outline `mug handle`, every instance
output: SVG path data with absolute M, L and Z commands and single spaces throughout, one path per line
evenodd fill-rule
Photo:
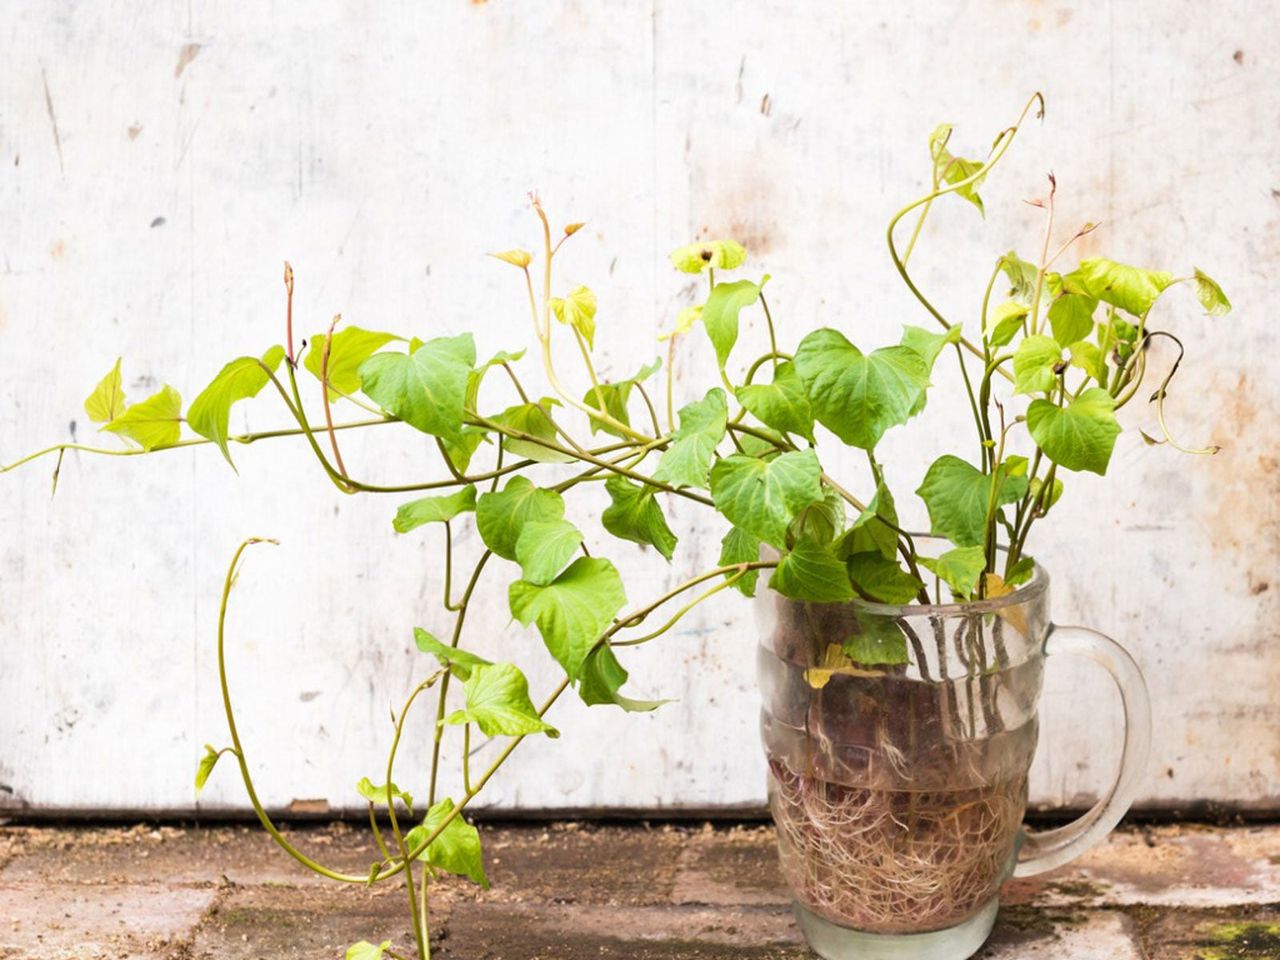
M 1052 625 L 1043 648 L 1047 657 L 1063 653 L 1082 655 L 1100 664 L 1109 672 L 1121 695 L 1124 717 L 1123 749 L 1118 776 L 1111 788 L 1090 810 L 1074 821 L 1058 828 L 1032 833 L 1023 830 L 1013 877 L 1028 877 L 1050 870 L 1076 858 L 1101 841 L 1115 828 L 1132 803 L 1146 771 L 1151 741 L 1151 717 L 1148 693 L 1141 671 L 1127 651 L 1111 638 L 1089 628 Z

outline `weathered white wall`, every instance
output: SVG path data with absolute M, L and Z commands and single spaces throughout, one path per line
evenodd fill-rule
M 892 275 L 881 233 L 887 217 L 923 187 L 927 134 L 940 119 L 958 123 L 955 146 L 979 153 L 1036 88 L 1047 93 L 1048 119 L 1028 130 L 987 192 L 987 220 L 959 201 L 942 205 L 917 257 L 919 276 L 948 312 L 973 324 L 990 260 L 1005 249 L 1033 250 L 1040 221 L 1023 203 L 1057 173 L 1061 224 L 1106 221 L 1084 249 L 1169 269 L 1206 268 L 1229 289 L 1237 312 L 1210 321 L 1186 292 L 1159 308 L 1190 350 L 1170 407 L 1182 431 L 1224 444 L 1215 459 L 1187 459 L 1124 434 L 1107 481 L 1077 476 L 1035 551 L 1053 572 L 1058 619 L 1107 629 L 1128 644 L 1150 677 L 1158 734 L 1145 803 L 1174 806 L 1202 798 L 1264 808 L 1280 802 L 1280 596 L 1274 297 L 1280 230 L 1280 18 L 1273 3 L 1130 2 L 790 3 L 558 2 L 14 3 L 0 17 L 0 460 L 60 439 L 88 438 L 80 401 L 118 353 L 135 397 L 167 380 L 191 398 L 225 359 L 281 339 L 281 260 L 295 264 L 301 329 L 312 333 L 340 310 L 350 323 L 427 335 L 476 328 L 482 352 L 528 344 L 522 289 L 485 251 L 536 240 L 524 193 L 537 188 L 558 221 L 591 220 L 565 256 L 564 283 L 588 282 L 598 291 L 606 370 L 629 373 L 690 294 L 663 254 L 696 235 L 735 235 L 750 247 L 785 331 L 835 323 L 865 346 L 895 340 L 897 323 L 927 321 Z M 414 623 L 441 631 L 439 541 L 390 531 L 396 498 L 347 498 L 335 492 L 296 442 L 237 450 L 238 478 L 210 448 L 130 460 L 68 456 L 56 500 L 49 500 L 49 461 L 0 479 L 0 803 L 48 808 L 189 808 L 200 744 L 225 742 L 213 668 L 213 631 L 225 562 L 245 534 L 276 535 L 285 545 L 252 554 L 233 603 L 231 667 L 247 742 L 269 804 L 319 797 L 347 806 L 359 775 L 378 776 L 390 732 L 386 712 L 425 667 L 409 638 Z M 488 796 L 499 807 L 718 806 L 761 802 L 750 608 L 722 596 L 666 640 L 627 658 L 636 692 L 679 698 L 654 716 L 632 717 L 566 702 L 553 714 L 565 737 L 522 746 Z M 1044 804 L 1080 803 L 1100 790 L 1115 763 L 1115 700 L 1102 677 L 1054 666 L 1033 793 Z M 474 649 L 523 662 L 538 696 L 557 674 L 534 635 L 509 626 L 503 597 L 511 569 L 497 562 L 467 636 Z M 968 434 L 961 405 L 940 403 L 883 449 L 893 481 L 911 491 L 932 458 Z M 361 476 L 401 482 L 424 475 L 430 452 L 411 435 L 348 437 L 345 458 Z M 591 544 L 621 562 L 633 601 L 677 580 L 658 559 L 603 539 Z M 683 540 L 677 569 L 713 562 L 720 532 L 681 501 L 669 508 Z M 402 756 L 401 784 L 423 787 L 425 718 Z M 281 420 L 268 395 L 234 413 L 235 426 L 258 429 Z M 203 805 L 244 803 L 229 769 L 216 774 Z M 827 462 L 865 490 L 859 461 Z

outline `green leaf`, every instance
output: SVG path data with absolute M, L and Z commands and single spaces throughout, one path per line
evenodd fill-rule
M 667 560 L 671 559 L 677 539 L 670 529 L 660 506 L 655 498 L 655 487 L 632 483 L 623 476 L 613 475 L 604 484 L 612 503 L 602 513 L 602 524 L 608 532 L 622 539 L 655 547 Z
M 477 528 L 485 545 L 496 554 L 508 560 L 517 560 L 516 546 L 524 524 L 529 521 L 545 521 L 562 519 L 564 512 L 564 503 L 561 495 L 553 490 L 538 488 L 525 477 L 517 475 L 510 479 L 502 491 L 481 493 L 476 504 L 476 518 Z
M 554 738 L 559 736 L 558 731 L 541 719 L 529 697 L 527 679 L 515 665 L 509 663 L 475 664 L 464 684 L 467 708 L 451 714 L 445 722 L 454 725 L 474 722 L 485 736 L 522 736 L 543 732 Z
M 926 362 L 915 350 L 900 346 L 885 347 L 865 356 L 839 332 L 826 327 L 810 333 L 802 340 L 795 354 L 795 367 L 805 382 L 816 418 L 847 444 L 872 450 L 888 428 L 905 422 L 920 405 L 929 383 Z
M 222 754 L 206 743 L 204 755 L 200 759 L 194 783 L 197 792 L 202 791 Z
M 1082 370 L 1105 386 L 1106 376 L 1106 363 L 1101 351 L 1096 345 L 1090 342 L 1081 340 L 1071 344 L 1068 349 L 1070 354 L 1070 365 Z
M 227 444 L 230 410 L 236 402 L 256 396 L 270 380 L 269 372 L 274 373 L 284 356 L 283 347 L 276 345 L 268 349 L 260 359 L 252 357 L 240 357 L 226 364 L 208 386 L 193 401 L 187 415 L 187 421 L 192 430 L 217 444 L 228 462 L 232 463 Z
M 453 493 L 446 495 L 424 497 L 401 505 L 398 509 L 392 525 L 396 531 L 403 534 L 429 522 L 447 522 L 462 513 L 474 511 L 476 507 L 476 487 L 470 484 Z
M 996 307 L 988 318 L 984 334 L 987 342 L 996 347 L 1007 345 L 1023 327 L 1026 318 L 1029 312 L 1029 307 L 1014 300 L 1008 300 Z
M 980 545 L 958 547 L 944 553 L 938 558 L 919 557 L 918 562 L 950 586 L 956 595 L 964 599 L 971 597 L 985 568 L 986 560 L 984 547 Z
M 742 265 L 746 260 L 747 252 L 741 244 L 732 240 L 719 240 L 691 244 L 678 248 L 670 253 L 670 260 L 676 269 L 686 273 L 698 274 L 710 269 L 734 269 Z
M 1053 485 L 1043 504 L 1039 509 L 1041 515 L 1048 512 L 1061 498 L 1064 488 L 1063 480 L 1055 476 L 1053 480 Z M 1044 479 L 1037 477 L 1030 480 L 1029 490 L 1032 503 L 1037 503 L 1040 499 L 1044 486 Z
M 738 401 L 762 423 L 777 430 L 798 435 L 813 443 L 814 416 L 804 385 L 791 362 L 783 362 L 774 370 L 772 381 L 769 385 L 753 384 L 737 387 L 736 394 Z
M 1018 302 L 1029 307 L 1034 297 L 1038 269 L 1036 265 L 1022 259 L 1011 249 L 1001 260 L 1001 269 L 1010 282 L 1009 297 Z
M 732 455 L 718 460 L 711 470 L 710 489 L 716 509 L 737 527 L 780 549 L 785 547 L 787 528 L 801 508 L 822 497 L 820 481 L 821 469 L 816 456 L 810 449 L 785 453 L 770 461 L 742 455 Z
M 579 678 L 587 655 L 626 601 L 623 583 L 615 567 L 608 559 L 580 557 L 548 585 L 540 585 L 521 580 L 511 583 L 509 590 L 509 602 L 512 615 L 525 626 L 535 622 L 549 650 L 571 678 Z
M 1094 387 L 1085 391 L 1064 408 L 1044 399 L 1033 400 L 1026 413 L 1028 430 L 1038 446 L 1050 460 L 1069 470 L 1085 470 L 1101 475 L 1105 474 L 1116 438 L 1122 430 L 1114 414 L 1115 401 L 1105 389 Z
M 421 431 L 456 442 L 461 432 L 468 378 L 475 361 L 474 341 L 470 332 L 456 337 L 439 337 L 423 343 L 410 353 L 379 353 L 369 358 L 359 368 L 363 392 L 383 409 Z
M 113 368 L 101 380 L 85 401 L 84 408 L 89 419 L 96 423 L 109 423 L 124 413 L 126 406 L 121 374 L 121 358 L 118 357 Z
M 443 644 L 433 635 L 424 629 L 414 627 L 415 643 L 421 652 L 435 657 L 443 667 L 447 667 L 452 674 L 465 681 L 470 677 L 473 667 L 486 666 L 491 662 L 465 650 Z
M 551 417 L 551 408 L 559 403 L 554 399 L 545 397 L 536 403 L 532 402 L 512 406 L 490 419 L 502 426 L 541 440 L 559 443 L 555 427 Z M 504 448 L 515 457 L 527 459 L 542 463 L 570 462 L 574 459 L 572 455 L 558 452 L 532 440 L 507 436 L 503 441 Z
M 961 547 L 985 543 L 986 518 L 992 490 L 992 477 L 958 457 L 944 454 L 931 465 L 917 493 L 925 503 L 929 513 L 932 535 L 943 537 Z M 1019 484 L 1007 484 L 1002 472 L 998 504 L 1016 502 L 1027 489 L 1025 476 Z
M 821 498 L 810 503 L 801 508 L 788 526 L 786 543 L 790 545 L 802 540 L 826 544 L 831 544 L 844 530 L 846 517 L 843 500 L 835 490 L 823 487 Z
M 1208 314 L 1217 317 L 1221 317 L 1230 313 L 1232 306 L 1219 284 L 1198 268 L 1195 268 L 1193 277 L 1197 296 Z
M 482 849 L 478 831 L 473 825 L 465 821 L 461 815 L 453 817 L 419 857 L 431 866 L 449 873 L 465 876 L 486 889 L 490 886 L 484 869 Z M 412 850 L 419 846 L 453 814 L 455 807 L 452 799 L 446 797 L 431 807 L 422 824 L 413 828 L 405 837 L 405 843 Z
M 858 631 L 845 638 L 842 644 L 843 651 L 851 660 L 864 665 L 889 665 L 904 664 L 909 662 L 906 638 L 897 620 L 889 616 L 856 610 L 855 615 Z
M 963 330 L 961 325 L 955 324 L 942 333 L 937 333 L 918 326 L 904 325 L 901 345 L 917 353 L 925 362 L 926 372 L 931 371 L 939 355 L 946 346 L 957 343 L 962 339 Z
M 553 314 L 560 323 L 572 326 L 584 337 L 589 347 L 594 347 L 595 319 L 597 308 L 597 297 L 589 288 L 580 285 L 572 290 L 565 298 L 551 298 L 549 304 Z
M 846 558 L 857 553 L 877 551 L 887 559 L 892 559 L 897 551 L 897 532 L 895 528 L 899 526 L 894 500 L 888 488 L 881 482 L 866 508 L 854 521 L 843 538 L 837 550 L 837 555 Z
M 891 604 L 909 604 L 915 599 L 924 585 L 916 577 L 902 569 L 896 561 L 885 557 L 879 550 L 853 554 L 847 560 L 847 574 L 859 592 L 870 600 Z
M 1015 377 L 1014 394 L 1028 394 L 1045 393 L 1053 390 L 1057 377 L 1057 370 L 1062 358 L 1060 345 L 1052 338 L 1041 335 L 1031 335 L 1023 339 L 1015 351 L 1013 361 Z
M 1172 275 L 1166 272 L 1154 271 L 1122 264 L 1102 258 L 1082 260 L 1074 274 L 1083 284 L 1088 293 L 1098 299 L 1111 304 L 1136 317 L 1141 317 L 1146 314 L 1159 296 L 1173 281 Z
M 366 800 L 375 804 L 385 804 L 388 800 L 388 784 L 375 784 L 367 777 L 363 777 L 356 785 L 357 792 Z M 389 786 L 391 799 L 400 799 L 408 809 L 412 810 L 413 802 L 412 795 L 403 791 L 392 782 Z
M 1023 556 L 1013 565 L 1004 581 L 1010 586 L 1017 586 L 1030 580 L 1035 568 L 1035 560 L 1028 556 Z
M 360 941 L 348 947 L 345 954 L 345 960 L 382 960 L 385 952 L 390 949 L 393 941 L 387 940 L 378 945 L 371 944 L 367 941 Z
M 672 433 L 669 445 L 660 459 L 654 478 L 672 485 L 706 488 L 708 471 L 717 446 L 725 436 L 728 410 L 725 392 L 718 387 L 710 389 L 703 399 L 686 405 L 679 410 L 680 427 Z
M 352 395 L 359 391 L 362 385 L 358 369 L 367 359 L 388 343 L 399 338 L 390 333 L 370 331 L 357 327 L 348 327 L 334 334 L 329 354 L 327 375 L 330 399 L 337 399 L 342 395 Z M 325 345 L 327 341 L 327 334 L 318 334 L 312 338 L 303 366 L 317 378 L 321 379 Z
M 468 376 L 464 405 L 467 410 L 478 410 L 479 392 L 483 381 L 489 370 L 495 367 L 520 360 L 526 354 L 524 349 L 515 352 L 499 351 L 483 364 L 478 366 L 471 370 Z
M 731 351 L 738 337 L 739 314 L 742 309 L 756 302 L 764 284 L 768 279 L 767 274 L 759 284 L 746 280 L 727 283 L 717 283 L 712 290 L 703 309 L 702 321 L 715 350 L 719 369 L 724 369 Z
M 788 552 L 782 556 L 769 581 L 769 586 L 785 596 L 798 600 L 822 603 L 841 603 L 853 599 L 854 595 L 844 563 L 836 557 L 830 545 L 802 539 Z
M 656 359 L 653 363 L 642 367 L 634 376 L 612 383 L 602 383 L 597 387 L 589 388 L 583 396 L 583 402 L 593 409 L 599 409 L 602 399 L 606 413 L 624 425 L 630 426 L 628 407 L 631 392 L 635 385 L 647 379 L 660 369 L 661 361 Z M 592 415 L 590 425 L 593 434 L 602 431 L 627 440 L 625 433 L 612 425 Z M 600 399 L 596 398 L 598 389 Z
M 905 325 L 901 345 L 919 354 L 925 362 L 926 378 L 932 370 L 940 353 L 947 345 L 956 344 L 962 339 L 963 330 L 961 324 L 954 324 L 943 333 L 938 334 L 920 327 Z M 909 413 L 911 417 L 921 413 L 926 406 L 927 394 L 923 391 Z
M 179 441 L 181 429 L 181 397 L 175 389 L 167 384 L 150 397 L 131 406 L 101 429 L 125 436 L 139 444 L 146 451 L 171 445 Z M 225 453 L 225 440 L 222 445 Z
M 731 528 L 721 541 L 722 545 L 717 565 L 722 566 L 743 563 L 753 563 L 759 561 L 760 542 L 759 538 L 735 526 Z M 733 587 L 747 597 L 754 597 L 759 571 L 754 569 L 746 572 L 734 582 Z
M 1048 310 L 1048 319 L 1054 338 L 1061 346 L 1066 347 L 1087 337 L 1092 333 L 1094 326 L 1093 315 L 1098 301 L 1087 294 L 1064 292 L 1053 301 Z
M 465 472 L 468 467 L 475 452 L 486 439 L 487 431 L 481 428 L 473 426 L 465 426 L 457 438 L 438 438 L 445 449 L 445 454 L 458 472 Z
M 548 520 L 529 520 L 524 523 L 516 542 L 515 555 L 522 568 L 523 579 L 536 585 L 545 585 L 554 580 L 583 543 L 583 535 L 575 525 L 564 519 Z
M 618 660 L 610 646 L 603 645 L 592 652 L 585 662 L 579 687 L 580 698 L 588 705 L 613 704 L 628 712 L 649 712 L 670 701 L 666 700 L 636 700 L 618 693 L 628 678 L 628 673 Z

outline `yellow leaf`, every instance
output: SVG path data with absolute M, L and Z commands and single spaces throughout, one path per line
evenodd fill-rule
M 585 286 L 577 286 L 564 298 L 552 298 L 549 302 L 552 311 L 558 321 L 574 327 L 587 341 L 589 346 L 593 346 L 595 327 L 594 319 L 597 311 L 597 300 L 595 294 Z
M 864 677 L 878 677 L 886 675 L 882 670 L 869 670 L 855 666 L 853 661 L 845 654 L 840 644 L 830 642 L 825 649 L 820 665 L 806 669 L 804 676 L 807 683 L 814 689 L 823 689 L 834 675 L 842 675 Z
M 718 240 L 686 245 L 675 250 L 670 255 L 671 262 L 677 270 L 688 273 L 701 273 L 708 269 L 734 269 L 744 264 L 748 253 L 741 244 L 733 240 Z
M 584 222 L 575 222 L 565 226 L 564 230 L 565 236 L 571 236 L 574 234 L 584 226 Z
M 701 319 L 703 306 L 693 306 L 684 308 L 678 313 L 675 328 L 668 332 L 659 335 L 658 339 L 662 341 L 687 333 L 697 321 Z
M 84 408 L 90 420 L 96 423 L 109 423 L 124 413 L 126 405 L 121 376 L 121 359 L 117 358 L 114 367 L 105 375 L 85 401 Z
M 520 268 L 526 268 L 532 260 L 532 254 L 527 251 L 519 249 L 513 249 L 501 252 L 493 253 L 489 255 Z

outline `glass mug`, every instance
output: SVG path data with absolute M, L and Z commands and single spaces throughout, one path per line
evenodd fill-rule
M 898 606 L 873 603 L 819 604 L 792 601 L 760 585 L 756 603 L 759 630 L 758 671 L 763 702 L 761 729 L 769 770 L 769 800 L 777 830 L 781 867 L 794 897 L 799 925 L 813 950 L 829 960 L 960 960 L 979 950 L 995 923 L 999 887 L 1009 876 L 1028 877 L 1068 862 L 1103 839 L 1127 811 L 1144 773 L 1150 744 L 1150 710 L 1145 684 L 1137 664 L 1115 641 L 1090 629 L 1053 625 L 1048 616 L 1048 575 L 1038 567 L 1031 581 L 1007 596 L 969 603 Z M 1046 657 L 1080 654 L 1104 666 L 1121 691 L 1125 724 L 1122 762 L 1115 784 L 1089 812 L 1066 826 L 1032 834 L 1023 827 L 1028 774 L 1038 741 L 1037 709 Z M 840 652 L 844 639 L 856 636 L 906 649 L 908 663 L 859 665 Z

